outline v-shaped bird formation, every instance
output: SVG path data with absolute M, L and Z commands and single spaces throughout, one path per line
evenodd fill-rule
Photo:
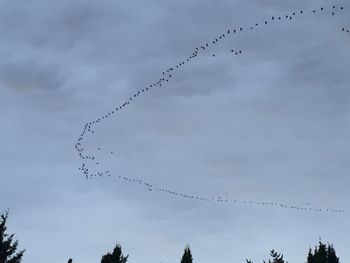
M 138 97 L 143 96 L 151 91 L 166 87 L 169 82 L 176 77 L 176 74 L 183 69 L 185 65 L 196 59 L 199 56 L 205 56 L 209 59 L 215 59 L 217 56 L 215 49 L 219 42 L 237 37 L 247 31 L 252 30 L 256 30 L 274 23 L 280 23 L 283 21 L 287 21 L 291 22 L 299 16 L 316 14 L 321 12 L 333 16 L 344 11 L 344 7 L 333 5 L 326 8 L 322 7 L 306 11 L 302 10 L 285 15 L 273 16 L 266 20 L 254 23 L 248 26 L 239 26 L 228 29 L 214 38 L 203 43 L 194 49 L 190 55 L 178 61 L 161 72 L 158 79 L 142 88 L 133 94 L 122 103 L 116 106 L 111 110 L 95 119 L 86 123 L 75 145 L 75 148 L 79 156 L 82 161 L 82 165 L 79 169 L 85 176 L 88 179 L 95 177 L 112 176 L 111 172 L 108 170 L 93 172 L 103 165 L 93 152 L 86 154 L 84 146 L 84 140 L 89 133 L 91 137 L 95 133 L 95 129 L 98 125 L 123 111 L 138 99 Z M 150 192 L 160 192 L 175 197 L 191 200 L 206 202 L 224 203 L 228 205 L 234 205 L 241 204 L 255 206 L 276 207 L 301 211 L 336 213 L 344 213 L 344 209 L 324 208 L 313 208 L 309 202 L 302 206 L 291 204 L 287 204 L 281 201 L 277 202 L 250 200 L 240 200 L 232 198 L 228 193 L 221 194 L 214 196 L 197 195 L 192 193 L 186 193 L 174 190 L 169 187 L 163 187 L 152 184 L 143 179 L 130 178 L 130 177 L 119 175 L 116 177 L 124 182 L 141 186 Z M 225 51 L 227 55 L 237 56 L 245 53 L 240 49 L 232 48 Z M 349 34 L 349 29 L 344 27 L 338 30 Z M 96 146 L 96 151 L 100 152 L 104 150 L 101 146 Z M 114 155 L 114 151 L 109 151 L 108 154 Z M 91 169 L 94 165 L 96 169 Z

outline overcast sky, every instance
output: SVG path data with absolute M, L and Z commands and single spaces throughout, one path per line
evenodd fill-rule
M 102 255 L 113 249 L 116 242 L 120 243 L 125 254 L 130 254 L 129 262 L 179 262 L 186 244 L 191 246 L 195 263 L 244 262 L 246 257 L 258 262 L 268 258 L 269 250 L 273 248 L 283 253 L 288 262 L 305 262 L 308 248 L 317 244 L 320 236 L 323 241 L 333 243 L 342 262 L 350 262 L 349 174 L 350 170 L 350 76 L 349 71 L 350 43 L 350 4 L 345 2 L 287 0 L 245 1 L 204 0 L 152 1 L 69 0 L 51 1 L 0 0 L 0 169 L 0 212 L 10 208 L 9 233 L 15 232 L 21 247 L 26 249 L 23 262 L 66 262 L 70 256 L 74 262 L 99 263 Z M 140 95 L 126 108 L 94 127 L 94 134 L 88 133 L 84 140 L 84 151 L 94 154 L 99 161 L 99 167 L 94 160 L 90 169 L 110 170 L 111 175 L 87 180 L 78 168 L 83 164 L 74 146 L 85 124 L 116 108 L 136 92 L 159 80 L 163 71 L 186 59 L 194 50 L 208 42 L 209 46 L 195 58 L 174 72 L 169 83 Z M 206 202 L 178 197 L 120 180 L 118 176 L 134 178 L 175 191 L 205 196 L 225 197 L 239 202 Z M 244 204 L 243 200 L 275 202 L 317 209 L 344 209 L 346 213 L 314 212 L 261 205 Z M 244 30 L 235 36 L 231 33 L 214 45 L 211 40 L 242 26 Z M 284 17 L 297 12 L 291 21 Z M 236 56 L 230 49 L 243 52 Z

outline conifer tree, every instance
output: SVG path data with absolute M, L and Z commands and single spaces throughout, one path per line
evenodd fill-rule
M 319 240 L 319 245 L 315 247 L 313 253 L 311 249 L 309 249 L 307 260 L 307 263 L 339 263 L 339 259 L 336 255 L 335 249 L 334 249 L 333 245 L 327 244 L 329 245 L 324 244 L 320 241 Z
M 101 261 L 101 263 L 126 263 L 129 256 L 128 254 L 125 258 L 122 253 L 121 246 L 118 244 L 116 244 L 115 249 L 114 247 L 113 253 L 107 253 L 107 254 L 102 256 Z
M 335 249 L 334 249 L 333 245 L 328 245 L 327 252 L 328 263 L 339 263 L 339 259 L 336 255 Z
M 283 260 L 283 255 L 273 250 L 270 251 L 270 256 L 272 257 L 272 261 L 270 260 L 269 259 L 268 263 L 285 263 L 284 258 Z M 254 263 L 250 260 L 246 259 L 246 263 Z M 265 261 L 262 262 L 266 263 Z M 286 263 L 288 263 L 287 261 Z
M 307 263 L 315 263 L 314 255 L 313 255 L 311 247 L 308 252 L 307 261 Z
M 189 245 L 186 245 L 185 250 L 184 248 L 184 253 L 181 260 L 181 263 L 192 263 L 193 260 L 191 251 Z
M 285 263 L 284 258 L 283 260 L 283 255 L 276 252 L 277 251 L 271 250 L 270 253 L 271 258 L 272 256 L 272 261 L 270 260 L 269 259 L 268 263 Z M 262 262 L 266 263 L 265 261 Z
M 0 225 L 0 263 L 20 263 L 22 259 L 24 252 L 24 250 L 17 252 L 18 242 L 18 240 L 14 241 L 13 238 L 14 238 L 14 234 L 9 235 L 6 232 L 7 229 L 6 224 L 8 216 L 8 212 L 1 214 Z

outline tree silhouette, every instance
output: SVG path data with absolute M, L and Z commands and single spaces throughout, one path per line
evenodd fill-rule
M 113 253 L 107 253 L 107 254 L 102 256 L 101 261 L 101 263 L 126 263 L 129 256 L 128 254 L 125 258 L 122 253 L 121 246 L 118 244 L 116 244 L 115 249 L 114 247 Z
M 185 250 L 184 248 L 184 253 L 181 260 L 181 263 L 192 263 L 193 260 L 191 251 L 189 245 L 186 245 Z
M 270 256 L 272 257 L 272 261 L 270 260 L 269 259 L 268 263 L 285 263 L 284 258 L 283 260 L 283 255 L 273 250 L 270 251 Z M 246 259 L 246 263 L 254 263 L 250 260 Z M 265 261 L 262 262 L 266 263 Z M 287 261 L 286 263 L 288 263 Z
M 283 255 L 278 253 L 273 250 L 270 251 L 270 256 L 272 257 L 272 261 L 270 260 L 269 259 L 268 263 L 285 263 L 284 258 L 283 260 Z M 262 262 L 266 263 L 265 261 Z
M 339 259 L 336 255 L 335 249 L 334 249 L 333 245 L 329 245 L 328 243 L 327 253 L 328 263 L 339 263 Z
M 313 251 L 310 247 L 308 252 L 307 259 L 307 263 L 340 263 L 339 259 L 337 256 L 334 248 L 332 244 L 327 244 L 329 245 L 323 244 L 320 240 L 318 246 L 317 245 Z M 268 262 L 262 261 L 265 263 L 288 263 L 288 261 L 284 262 L 283 255 L 278 253 L 273 250 L 271 250 L 270 254 L 272 258 L 272 262 L 270 259 Z M 250 260 L 246 259 L 246 263 L 254 263 Z
M 68 263 L 72 263 L 72 259 L 70 258 L 68 261 Z
M 0 225 L 0 263 L 20 263 L 22 259 L 24 252 L 24 250 L 20 251 L 16 253 L 16 252 L 18 245 L 18 240 L 14 241 L 13 240 L 14 234 L 8 235 L 10 234 L 6 234 L 6 230 L 7 230 L 6 224 L 8 216 L 8 212 L 1 214 Z
M 320 241 L 319 240 L 319 245 L 315 247 L 314 251 L 312 251 L 310 247 L 307 258 L 307 263 L 339 263 L 339 259 L 336 255 L 335 249 L 334 249 L 333 245 L 327 244 L 329 245 L 324 244 Z

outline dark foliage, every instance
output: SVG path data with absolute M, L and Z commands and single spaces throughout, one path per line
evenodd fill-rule
M 181 260 L 181 263 L 192 263 L 193 260 L 191 251 L 189 245 L 186 245 L 185 250 L 184 248 L 184 253 Z
M 70 258 L 68 261 L 68 263 L 72 263 L 72 259 Z
M 101 263 L 123 263 L 127 262 L 129 255 L 128 255 L 124 257 L 122 253 L 121 246 L 118 244 L 116 244 L 116 246 L 113 251 L 113 253 L 109 253 L 107 254 L 102 256 Z
M 269 259 L 268 263 L 285 263 L 284 258 L 283 260 L 283 255 L 273 250 L 270 251 L 270 255 L 272 258 L 272 260 Z M 246 263 L 254 263 L 250 260 L 246 259 Z M 266 263 L 265 261 L 262 262 Z M 287 261 L 286 263 L 288 263 Z
M 22 259 L 24 251 L 24 250 L 17 252 L 18 242 L 18 240 L 15 241 L 13 240 L 14 234 L 8 235 L 10 234 L 6 234 L 6 230 L 7 230 L 6 224 L 8 216 L 8 212 L 4 213 L 6 214 L 1 214 L 0 225 L 0 263 L 20 263 Z
M 333 245 L 327 244 L 329 245 L 324 244 L 320 241 L 319 240 L 319 245 L 315 247 L 314 251 L 313 252 L 310 248 L 309 250 L 307 259 L 307 263 L 339 263 L 339 259 L 336 255 Z
M 307 257 L 307 262 L 305 263 L 340 263 L 335 251 L 333 245 L 327 244 L 329 245 L 323 244 L 320 240 L 318 246 L 317 245 L 313 251 L 310 247 Z M 283 255 L 278 253 L 273 250 L 271 250 L 270 254 L 273 260 L 269 260 L 267 263 L 285 263 L 284 258 L 283 260 Z M 246 263 L 254 263 L 250 260 L 246 259 Z M 264 260 L 263 262 L 266 263 Z
M 283 260 L 283 255 L 278 253 L 273 250 L 271 250 L 270 255 L 272 257 L 272 261 L 270 260 L 269 259 L 268 263 L 285 263 L 284 258 Z M 265 260 L 264 263 L 266 263 Z

